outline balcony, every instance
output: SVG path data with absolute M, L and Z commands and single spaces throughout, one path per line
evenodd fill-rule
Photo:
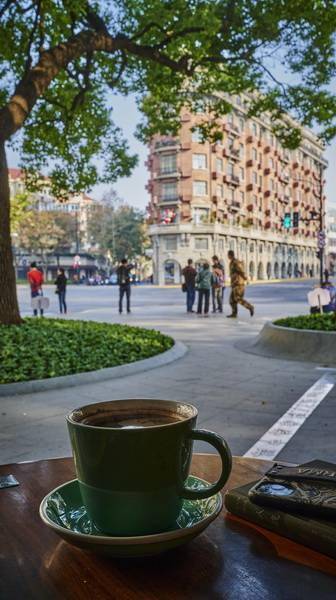
M 240 131 L 238 127 L 239 126 L 233 125 L 235 124 L 229 123 L 227 122 L 224 126 L 226 131 L 227 131 L 234 134 L 234 135 L 239 136 L 241 132 Z
M 266 154 L 270 152 L 271 150 L 271 145 L 270 147 L 269 145 L 264 148 L 264 153 Z
M 160 169 L 159 169 L 158 173 L 154 174 L 154 178 L 156 179 L 175 178 L 173 179 L 179 178 L 181 177 L 181 173 L 180 169 L 175 166 L 173 167 L 164 167 Z
M 264 168 L 264 175 L 266 176 L 270 175 L 271 171 L 271 170 L 270 168 L 266 168 L 265 170 Z
M 227 203 L 230 209 L 230 210 L 235 211 L 239 211 L 241 206 L 240 202 L 238 201 L 232 200 L 234 201 L 228 201 Z
M 158 200 L 159 200 L 158 204 L 166 204 L 168 203 L 173 204 L 177 204 L 180 202 L 181 198 L 177 193 L 175 194 L 163 195 L 159 196 Z
M 223 151 L 223 156 L 226 157 L 232 158 L 235 160 L 239 160 L 240 158 L 240 153 L 238 149 L 230 148 L 225 148 Z
M 229 183 L 233 185 L 240 185 L 240 180 L 238 176 L 232 174 L 228 174 L 224 176 L 226 184 L 227 183 Z
M 254 163 L 253 159 L 249 159 L 248 161 L 247 159 L 246 166 L 247 167 L 252 167 L 253 165 L 253 161 Z
M 246 143 L 251 144 L 249 143 L 254 143 L 254 137 L 251 135 L 249 135 L 246 140 Z
M 180 147 L 180 143 L 178 139 L 171 139 L 167 140 L 160 140 L 156 142 L 155 141 L 154 148 L 155 152 L 160 152 L 170 150 L 178 150 Z

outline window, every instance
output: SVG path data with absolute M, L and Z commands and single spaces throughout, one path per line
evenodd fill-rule
M 244 180 L 245 177 L 244 168 L 239 168 L 239 172 L 240 180 Z
M 224 249 L 224 241 L 221 237 L 218 241 L 218 247 L 219 251 L 223 251 Z
M 177 200 L 178 195 L 177 190 L 177 185 L 174 181 L 170 183 L 162 183 L 161 186 L 161 197 L 162 201 L 168 201 Z
M 237 105 L 241 106 L 242 102 L 242 100 L 240 96 L 236 96 L 236 101 Z
M 195 128 L 192 132 L 192 142 L 202 143 L 203 141 L 201 131 L 199 128 Z
M 234 122 L 234 118 L 232 113 L 229 113 L 227 116 L 227 122 L 232 125 Z
M 216 158 L 216 168 L 217 172 L 223 172 L 223 160 L 221 158 L 217 157 Z
M 234 163 L 228 162 L 227 167 L 227 175 L 232 176 L 233 176 L 234 172 Z
M 207 167 L 207 158 L 206 154 L 193 154 L 192 157 L 192 165 L 193 169 L 206 169 Z
M 241 132 L 243 132 L 245 127 L 245 122 L 244 118 L 239 118 L 239 128 Z
M 239 148 L 239 157 L 242 158 L 244 157 L 244 145 L 240 143 Z
M 269 165 L 272 170 L 274 167 L 274 162 L 273 158 L 270 158 L 269 161 Z
M 230 201 L 234 201 L 235 197 L 235 192 L 233 188 L 230 188 L 227 190 L 228 198 Z
M 166 250 L 169 251 L 173 251 L 177 250 L 177 236 L 166 236 L 165 239 Z
M 177 160 L 176 154 L 170 154 L 166 155 L 161 155 L 160 160 L 160 172 L 161 174 L 170 173 L 176 172 L 177 166 Z
M 193 209 L 193 221 L 196 225 L 204 223 L 207 223 L 209 220 L 209 210 L 210 209 L 197 207 Z
M 223 198 L 223 185 L 221 184 L 217 184 L 216 189 L 216 194 L 218 197 Z
M 239 195 L 241 204 L 243 205 L 244 204 L 245 196 L 244 192 L 242 191 L 240 191 Z
M 252 150 L 252 158 L 255 162 L 257 159 L 257 151 L 254 147 Z
M 263 180 L 261 175 L 259 175 L 259 187 L 262 187 Z
M 270 179 L 270 188 L 273 192 L 274 190 L 274 180 L 272 179 Z
M 258 182 L 258 176 L 257 172 L 254 171 L 252 174 L 252 180 L 254 184 L 257 184 Z
M 255 204 L 257 204 L 257 200 L 258 200 L 256 195 L 253 195 L 253 204 L 257 205 Z
M 206 181 L 196 180 L 198 181 L 193 181 L 193 195 L 196 196 L 206 196 L 207 194 L 207 181 Z
M 195 249 L 200 250 L 208 250 L 208 238 L 206 237 L 196 237 L 195 240 Z
M 271 134 L 270 133 L 269 140 L 271 145 L 273 146 L 274 144 L 274 136 Z
M 259 247 L 259 252 L 261 255 L 263 251 L 263 247 L 261 244 Z
M 257 124 L 253 122 L 252 125 L 252 129 L 253 135 L 257 137 L 258 135 L 258 128 Z

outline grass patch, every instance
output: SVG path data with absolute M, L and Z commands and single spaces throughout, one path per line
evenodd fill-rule
M 173 339 L 157 331 L 124 325 L 92 322 L 85 321 L 27 318 L 21 326 L 10 326 L 0 325 L 0 383 L 20 382 L 54 377 L 101 369 L 107 367 L 112 367 L 148 358 L 161 353 L 172 347 L 174 343 Z
M 274 324 L 279 326 L 291 328 L 312 330 L 325 331 L 329 332 L 336 331 L 336 318 L 334 313 L 326 313 L 324 314 L 318 314 L 306 315 L 294 317 L 289 317 L 276 320 Z

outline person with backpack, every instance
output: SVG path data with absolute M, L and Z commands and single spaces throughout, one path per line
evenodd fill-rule
M 197 314 L 202 316 L 203 304 L 204 299 L 204 316 L 208 317 L 209 310 L 210 296 L 210 292 L 212 285 L 213 278 L 210 269 L 209 263 L 204 263 L 202 267 L 196 277 L 196 284 L 198 292 L 198 303 Z
M 67 278 L 65 274 L 63 267 L 58 269 L 58 274 L 57 278 L 55 282 L 56 288 L 55 293 L 58 294 L 59 302 L 60 313 L 64 312 L 65 315 L 67 312 L 67 306 L 65 300 L 66 294 Z
M 37 267 L 36 262 L 31 262 L 30 269 L 27 274 L 27 278 L 30 285 L 31 293 L 31 298 L 33 299 L 43 295 L 42 286 L 44 279 L 43 274 Z M 38 309 L 34 307 L 33 312 L 34 316 L 38 316 Z M 43 308 L 40 308 L 40 316 L 42 317 L 44 313 Z
M 223 312 L 223 307 L 222 294 L 224 283 L 223 273 L 221 269 L 217 266 L 213 266 L 212 271 L 212 290 L 213 310 L 214 314 L 217 311 L 221 313 Z

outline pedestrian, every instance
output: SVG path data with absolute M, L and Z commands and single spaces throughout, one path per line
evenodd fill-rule
M 187 266 L 182 270 L 182 274 L 184 278 L 184 282 L 186 291 L 186 305 L 188 313 L 194 313 L 193 307 L 195 300 L 195 282 L 197 273 L 195 268 L 193 267 L 193 263 L 192 259 L 188 259 Z
M 236 318 L 238 313 L 238 304 L 240 304 L 249 310 L 252 317 L 254 314 L 254 307 L 248 302 L 244 299 L 245 287 L 247 279 L 246 275 L 245 275 L 242 263 L 237 259 L 236 259 L 232 250 L 229 250 L 228 257 L 230 264 L 231 291 L 230 300 L 229 300 L 232 310 L 232 314 L 227 316 L 230 318 Z
M 215 254 L 212 258 L 213 263 L 212 266 L 213 283 L 212 286 L 212 300 L 213 310 L 214 314 L 218 309 L 218 312 L 223 312 L 223 304 L 225 284 L 225 276 L 224 267 Z
M 65 315 L 67 312 L 67 306 L 65 300 L 66 294 L 67 278 L 65 274 L 63 267 L 58 269 L 58 274 L 57 278 L 55 282 L 56 288 L 55 293 L 58 294 L 59 301 L 59 305 L 60 313 L 64 312 Z
M 127 313 L 131 313 L 130 306 L 130 297 L 131 293 L 130 278 L 130 272 L 134 265 L 128 264 L 127 258 L 123 258 L 117 270 L 117 279 L 119 287 L 119 312 L 121 315 L 123 308 L 123 298 L 126 293 L 126 299 Z
M 210 269 L 209 263 L 204 263 L 202 267 L 196 277 L 196 284 L 198 291 L 198 301 L 197 314 L 202 316 L 203 304 L 204 299 L 204 316 L 208 318 L 210 298 L 210 293 L 212 285 L 212 275 Z
M 44 281 L 43 274 L 37 267 L 36 262 L 31 262 L 30 269 L 27 274 L 27 278 L 30 285 L 31 293 L 31 298 L 33 299 L 43 295 L 42 285 Z M 34 307 L 33 312 L 34 316 L 38 316 L 38 309 Z M 40 316 L 42 317 L 44 313 L 43 308 L 40 307 Z

